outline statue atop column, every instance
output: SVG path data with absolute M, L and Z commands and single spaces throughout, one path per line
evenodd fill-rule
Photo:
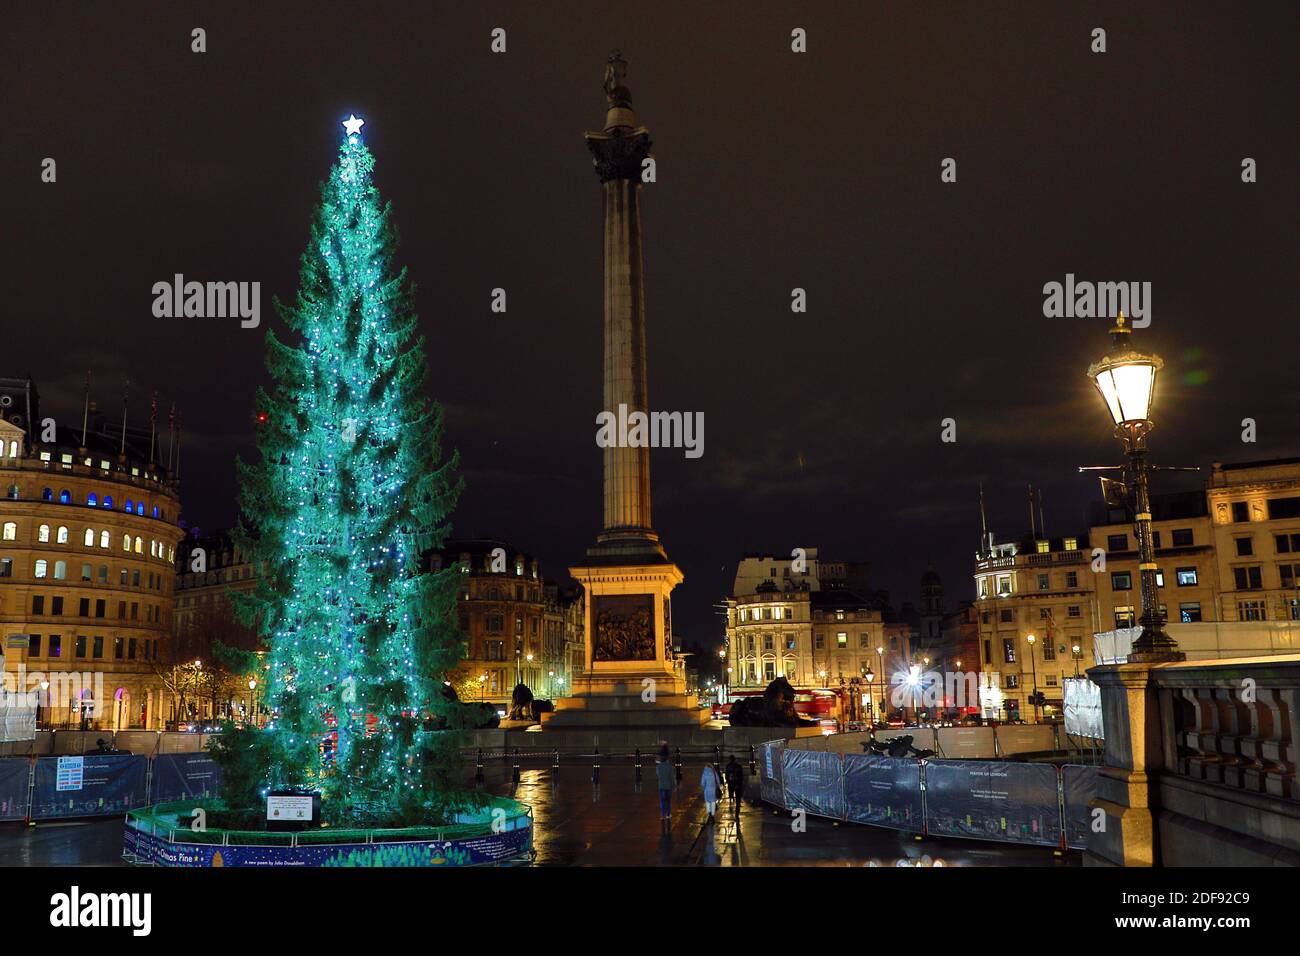
M 604 86 L 609 108 L 630 108 L 632 104 L 630 91 L 625 84 L 627 69 L 627 61 L 622 58 L 620 51 L 616 49 L 608 58 L 605 73 Z

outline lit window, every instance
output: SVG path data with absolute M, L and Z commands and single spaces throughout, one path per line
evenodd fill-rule
M 103 500 L 103 507 L 111 509 L 113 506 L 113 500 L 111 495 L 106 495 Z
M 1037 540 L 1036 545 L 1037 553 L 1049 553 L 1050 549 L 1050 545 L 1049 541 L 1043 540 Z
M 87 547 L 92 547 L 94 544 L 95 533 L 93 528 L 85 528 L 83 539 L 83 544 Z
M 131 513 L 134 509 L 134 505 L 132 499 L 127 499 L 125 503 L 124 510 Z
M 3 526 L 2 536 L 4 540 L 16 540 L 17 536 L 17 526 L 16 522 L 6 522 Z
M 59 500 L 60 504 L 69 504 L 71 501 L 71 492 L 67 489 L 60 491 Z
M 123 535 L 122 546 L 124 551 L 129 552 L 131 547 L 131 540 L 129 535 Z
M 1078 550 L 1078 543 L 1076 538 L 1071 537 L 1064 539 L 1064 550 L 1069 551 L 1073 551 Z
M 53 492 L 51 488 L 45 487 L 42 492 L 42 500 L 48 502 L 53 502 Z
M 48 574 L 48 565 L 47 561 L 43 559 L 40 559 L 35 562 L 34 569 L 34 577 L 40 579 L 46 578 Z
M 87 505 L 93 507 L 98 505 L 97 495 L 92 492 L 87 495 Z
M 44 543 L 48 543 L 50 539 L 50 526 L 43 524 L 39 526 L 38 533 L 38 542 Z
M 67 566 L 65 561 L 60 560 L 55 562 L 54 573 L 54 578 L 60 580 L 66 579 L 67 570 Z
M 106 549 L 110 547 L 110 531 L 106 529 L 101 531 L 100 536 L 100 548 Z
M 57 531 L 56 538 L 57 543 L 68 543 L 69 539 L 69 529 L 65 526 L 60 526 Z

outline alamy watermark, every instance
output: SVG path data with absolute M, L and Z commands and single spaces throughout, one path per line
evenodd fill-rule
M 1050 281 L 1043 286 L 1043 313 L 1045 317 L 1113 318 L 1122 312 L 1131 319 L 1131 327 L 1140 329 L 1148 327 L 1151 322 L 1151 282 L 1104 282 L 1076 281 L 1074 273 L 1066 273 L 1065 282 Z
M 164 281 L 156 282 L 151 289 L 154 295 L 153 313 L 156 318 L 177 318 L 182 317 L 215 318 L 239 317 L 241 328 L 256 328 L 260 323 L 260 282 L 211 282 L 185 281 L 183 274 L 177 273 L 171 282 Z
M 596 445 L 601 448 L 623 447 L 684 448 L 686 458 L 698 459 L 704 454 L 704 416 L 702 412 L 658 412 L 628 411 L 627 404 L 619 404 L 617 413 L 603 410 L 596 417 Z

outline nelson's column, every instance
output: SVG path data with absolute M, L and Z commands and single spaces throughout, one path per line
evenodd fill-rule
M 684 676 L 673 664 L 670 593 L 684 577 L 667 556 L 652 525 L 648 448 L 642 447 L 608 447 L 603 449 L 603 527 L 583 564 L 569 571 L 586 589 L 585 668 L 572 682 L 573 696 L 559 700 L 545 728 L 699 728 L 710 717 L 685 690 Z M 604 85 L 608 106 L 603 131 L 585 133 L 603 192 L 604 300 L 603 408 L 618 416 L 622 405 L 630 412 L 648 412 L 641 208 L 642 164 L 652 146 L 647 128 L 638 126 L 625 80 L 627 64 L 617 51 L 608 59 Z

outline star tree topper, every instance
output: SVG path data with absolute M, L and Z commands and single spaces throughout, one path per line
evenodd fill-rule
M 349 118 L 341 122 L 348 136 L 358 135 L 365 121 L 355 116 L 355 114 L 350 114 Z

